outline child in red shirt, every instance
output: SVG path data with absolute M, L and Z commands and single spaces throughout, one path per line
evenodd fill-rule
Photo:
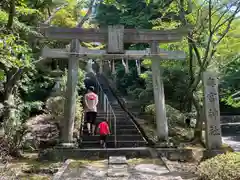
M 102 122 L 98 125 L 98 129 L 100 136 L 100 145 L 104 148 L 106 148 L 106 139 L 108 134 L 109 136 L 110 132 L 108 122 L 107 120 L 106 120 Z

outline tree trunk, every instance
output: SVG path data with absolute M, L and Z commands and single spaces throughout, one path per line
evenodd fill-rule
M 48 16 L 51 17 L 51 11 L 49 7 L 47 8 L 48 14 Z
M 15 0 L 11 0 L 9 4 L 10 4 L 9 11 L 8 21 L 7 26 L 8 29 L 12 29 L 13 21 L 15 14 Z
M 194 139 L 197 139 L 201 141 L 202 137 L 202 133 L 203 123 L 203 114 L 201 109 L 200 112 L 197 112 L 197 120 L 195 129 L 194 134 Z
M 14 88 L 17 82 L 20 78 L 22 74 L 23 70 L 21 69 L 14 69 L 16 70 L 12 70 L 9 72 L 5 72 L 7 76 L 7 81 L 4 86 L 4 93 L 3 97 L 4 107 L 3 117 L 4 121 L 4 130 L 8 135 L 8 127 L 10 123 L 9 122 L 11 118 L 10 118 L 14 103 L 12 103 L 12 99 L 13 93 Z
M 199 103 L 199 102 L 196 97 L 193 96 L 193 103 L 197 112 L 197 119 L 196 126 L 194 132 L 194 140 L 200 142 L 202 142 L 202 132 L 203 126 L 204 116 L 203 112 L 204 114 L 203 108 Z

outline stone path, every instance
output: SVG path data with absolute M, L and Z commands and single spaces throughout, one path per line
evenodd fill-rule
M 234 151 L 239 152 L 240 152 L 240 135 L 236 136 L 232 136 L 222 137 L 223 143 L 225 143 L 232 147 L 234 150 Z
M 235 151 L 240 152 L 240 119 L 235 120 L 239 122 L 231 122 L 225 123 L 221 125 L 222 131 L 222 139 L 223 143 L 225 143 L 231 146 L 234 150 Z
M 96 161 L 87 163 L 83 163 L 80 161 L 72 161 L 68 166 L 58 178 L 54 178 L 54 180 L 184 180 L 176 173 L 171 173 L 164 165 L 159 159 L 155 161 L 153 160 L 142 161 L 138 162 L 137 160 L 127 161 L 125 157 L 110 157 L 109 160 Z

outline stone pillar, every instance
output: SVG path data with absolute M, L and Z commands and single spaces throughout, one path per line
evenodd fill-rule
M 76 104 L 76 99 L 77 93 L 76 89 L 78 81 L 78 67 L 79 69 L 78 61 L 79 55 L 75 53 L 79 53 L 80 44 L 79 40 L 75 39 L 76 40 L 72 40 L 70 49 L 72 54 L 70 54 L 70 57 L 68 63 L 68 68 L 67 87 L 65 97 L 64 114 L 64 118 L 61 123 L 61 130 L 62 128 L 61 135 L 61 139 L 62 143 L 72 143 L 73 139 L 73 133 L 75 116 Z
M 160 65 L 160 59 L 157 55 L 159 52 L 158 42 L 152 42 L 151 47 L 151 54 L 153 54 L 152 59 L 152 76 L 154 93 L 154 97 L 156 113 L 156 117 L 157 131 L 159 140 L 167 141 L 168 139 L 168 126 L 166 114 L 165 104 L 165 100 L 164 89 L 163 80 L 161 76 Z
M 216 73 L 210 72 L 204 72 L 203 74 L 203 78 L 204 98 L 204 110 L 206 126 L 206 131 L 205 129 L 206 137 L 206 144 L 208 149 L 220 149 L 222 145 L 221 129 L 220 122 L 220 110 L 219 106 L 218 85 L 218 79 Z
M 90 58 L 87 62 L 86 69 L 87 73 L 94 73 L 92 65 L 93 65 L 93 60 L 91 59 Z
M 99 73 L 102 74 L 103 72 L 103 63 L 102 59 L 100 59 L 99 64 Z

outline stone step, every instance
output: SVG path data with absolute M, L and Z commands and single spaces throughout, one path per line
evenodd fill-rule
M 117 114 L 126 114 L 126 112 L 124 110 L 120 109 L 119 110 L 114 108 L 113 109 L 114 113 Z
M 141 135 L 119 135 L 118 137 L 117 135 L 117 140 L 120 141 L 142 141 L 143 139 Z M 87 135 L 83 136 L 82 141 L 99 141 L 99 137 L 100 139 L 99 135 L 93 136 L 87 136 L 89 135 L 85 136 Z M 107 140 L 110 141 L 114 141 L 114 135 L 111 135 L 107 137 Z
M 124 121 L 124 120 L 128 121 L 130 119 L 126 117 L 128 116 L 123 115 L 125 116 L 116 116 L 116 120 L 120 120 Z M 97 118 L 95 119 L 103 120 L 107 118 L 108 117 L 106 116 L 97 116 Z M 108 116 L 109 119 L 114 119 L 112 115 L 110 116 Z
M 118 119 L 117 117 L 116 122 L 118 125 L 129 125 L 133 124 L 133 121 L 129 119 L 121 118 Z M 106 118 L 97 118 L 96 121 L 97 124 L 101 122 L 106 120 Z M 111 124 L 115 123 L 114 119 L 113 118 L 109 118 L 109 122 L 113 123 Z M 87 121 L 83 122 L 86 123 L 86 122 Z
M 108 159 L 109 156 L 125 156 L 128 158 L 126 159 L 135 158 L 146 158 L 151 157 L 151 155 L 147 147 L 124 148 L 109 148 L 105 149 L 101 148 L 91 148 L 87 149 L 77 148 L 61 148 L 55 147 L 57 148 L 53 148 L 42 150 L 40 150 L 39 157 L 40 160 L 64 161 L 67 159 L 93 159 L 97 160 L 102 159 Z
M 131 134 L 132 135 L 138 135 L 141 133 L 137 130 L 139 129 L 133 128 L 135 129 L 118 129 L 117 127 L 117 133 L 116 131 L 117 135 Z
M 131 125 L 134 123 L 130 120 L 118 120 L 117 118 L 116 123 L 118 125 Z M 105 118 L 101 118 L 103 119 L 98 119 L 96 120 L 96 124 L 100 123 L 101 122 L 105 121 Z M 112 118 L 111 120 L 110 118 L 109 123 L 114 124 L 115 122 Z
M 222 136 L 240 136 L 240 125 L 235 125 L 231 124 L 231 125 L 228 124 L 226 125 L 227 124 L 221 126 Z
M 117 103 L 117 104 L 113 102 L 109 103 L 111 104 L 112 108 L 117 109 L 122 109 L 122 106 L 121 108 L 120 104 Z
M 97 117 L 106 117 L 106 115 L 112 115 L 113 114 L 117 117 L 125 117 L 128 115 L 124 112 L 116 112 L 118 113 L 114 112 L 109 112 L 108 114 L 106 113 L 97 114 Z
M 130 124 L 125 125 L 127 124 L 122 125 L 124 124 L 118 124 L 116 125 L 117 129 L 135 129 L 136 128 L 134 124 L 132 122 L 131 124 L 129 123 Z M 112 128 L 112 130 L 115 126 L 113 122 L 110 128 Z M 83 128 L 87 128 L 87 124 L 84 124 Z
M 95 117 L 98 119 L 106 119 L 106 118 L 110 119 L 114 119 L 114 117 L 116 117 L 117 121 L 118 120 L 130 119 L 125 115 L 127 114 L 119 115 L 115 114 L 115 116 L 113 114 L 109 114 L 111 115 L 106 116 L 108 115 L 103 115 Z
M 126 118 L 116 118 L 116 120 L 114 118 L 106 118 L 108 117 L 104 118 L 103 117 L 101 118 L 96 118 L 96 123 L 98 123 L 106 120 L 107 119 L 108 119 L 108 121 L 112 123 L 116 121 L 117 122 L 115 123 L 124 124 L 122 125 L 126 124 L 130 124 L 130 121 L 132 123 L 134 122 L 130 119 Z M 87 122 L 86 120 L 85 123 Z
M 119 135 L 126 135 L 124 134 L 129 135 L 140 135 L 140 132 L 136 129 L 117 129 L 117 130 L 116 134 Z M 83 131 L 84 134 L 87 134 L 88 131 L 87 128 L 84 128 Z M 113 134 L 114 134 L 114 132 L 110 132 Z
M 116 123 L 116 128 L 119 129 L 135 129 L 136 128 L 134 124 L 132 123 L 133 124 L 128 123 L 130 124 L 117 124 Z M 112 124 L 112 128 L 114 128 L 115 126 L 114 124 Z
M 121 108 L 122 109 L 120 104 L 112 104 L 112 107 L 115 108 Z
M 146 146 L 146 142 L 144 141 L 117 141 L 117 148 L 124 147 L 142 147 Z M 82 141 L 81 146 L 84 148 L 101 148 L 100 142 L 98 141 Z M 115 148 L 115 144 L 114 141 L 107 141 L 107 148 Z

